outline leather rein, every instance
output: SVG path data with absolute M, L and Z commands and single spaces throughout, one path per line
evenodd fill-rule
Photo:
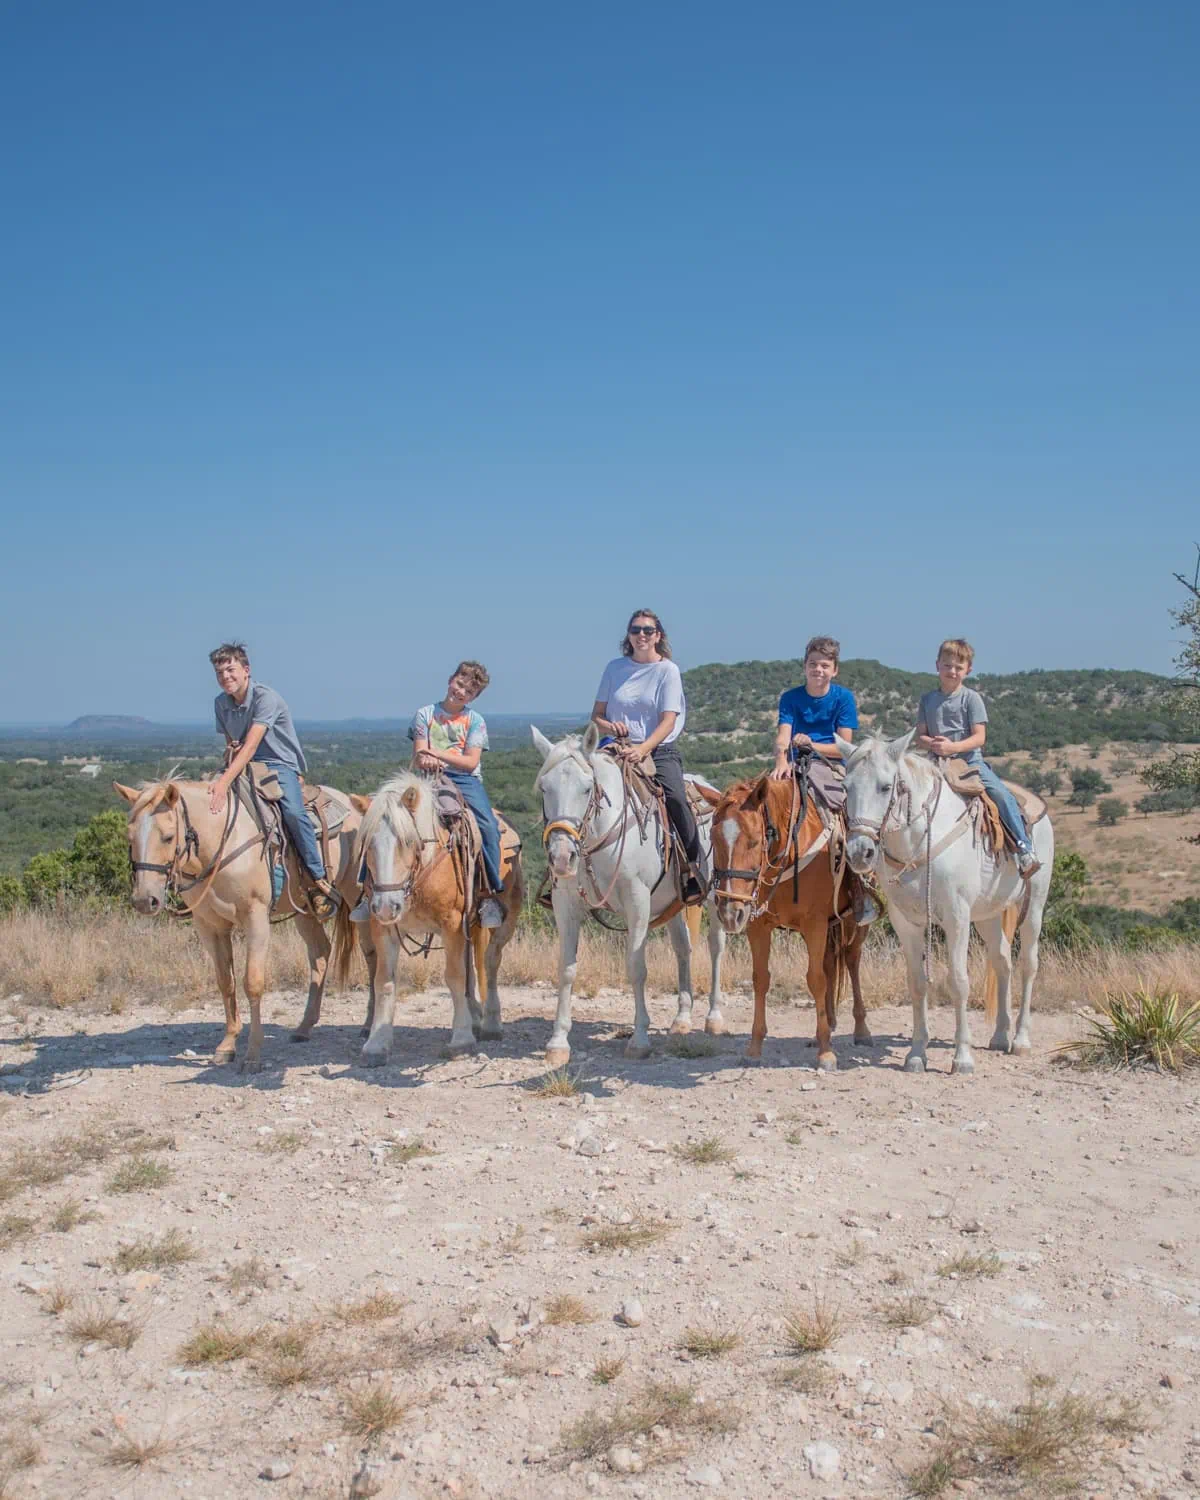
M 808 800 L 805 788 L 801 787 L 799 775 L 792 775 L 792 793 L 786 830 L 781 834 L 772 821 L 765 796 L 761 810 L 763 829 L 763 854 L 758 870 L 713 866 L 713 892 L 716 899 L 750 904 L 750 921 L 763 914 L 768 907 L 772 893 L 791 866 L 795 883 L 803 867 L 829 842 L 827 829 L 805 852 L 804 864 L 798 847 L 800 830 L 807 812 Z M 754 882 L 749 893 L 733 891 L 722 884 L 731 880 Z M 774 859 L 771 854 L 771 844 L 777 841 L 779 846 Z M 714 843 L 718 818 L 713 812 Z
M 257 832 L 228 853 L 224 852 L 240 811 L 240 799 L 235 782 L 226 799 L 227 810 L 225 823 L 217 850 L 212 859 L 190 878 L 181 881 L 180 877 L 191 874 L 184 867 L 189 860 L 200 857 L 200 838 L 187 810 L 186 800 L 181 794 L 174 805 L 175 843 L 170 861 L 165 864 L 137 860 L 130 856 L 131 874 L 143 872 L 165 875 L 167 894 L 180 897 L 203 882 L 205 887 L 188 910 L 194 911 L 207 895 L 217 874 L 248 850 L 265 841 L 265 834 Z M 144 815 L 155 816 L 158 809 L 147 808 Z
M 593 822 L 603 806 L 611 806 L 611 800 L 597 778 L 594 767 L 589 767 L 592 775 L 592 787 L 583 815 L 577 825 L 566 819 L 545 820 L 542 837 L 543 847 L 548 848 L 549 840 L 554 833 L 563 833 L 573 842 L 588 879 L 597 891 L 600 887 L 591 866 L 591 856 L 619 840 L 613 877 L 594 907 L 605 908 L 620 875 L 621 860 L 628 833 L 631 807 L 641 835 L 644 839 L 651 813 L 647 808 L 645 821 L 640 817 L 636 797 L 629 784 L 633 766 L 624 758 L 620 762 L 622 778 L 623 802 L 620 818 L 604 836 L 595 842 L 588 842 Z M 664 828 L 665 870 L 670 858 L 670 826 Z M 551 873 L 551 881 L 557 878 Z

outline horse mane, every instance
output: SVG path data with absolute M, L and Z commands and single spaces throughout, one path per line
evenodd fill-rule
M 381 786 L 373 796 L 359 829 L 358 846 L 360 851 L 366 848 L 382 822 L 386 821 L 401 844 L 406 846 L 436 839 L 437 823 L 429 779 L 410 771 L 400 771 Z M 415 813 L 401 800 L 409 790 L 416 790 L 417 802 Z

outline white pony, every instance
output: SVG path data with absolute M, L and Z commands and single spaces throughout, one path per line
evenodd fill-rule
M 554 745 L 532 725 L 533 742 L 545 759 L 535 783 L 543 801 L 544 840 L 553 883 L 552 902 L 559 938 L 558 1008 L 545 1059 L 552 1069 L 568 1063 L 572 997 L 581 920 L 589 909 L 604 907 L 623 917 L 627 930 L 627 971 L 634 995 L 635 1025 L 624 1054 L 640 1060 L 650 1055 L 649 1017 L 645 1001 L 646 942 L 651 923 L 678 900 L 673 872 L 664 877 L 662 830 L 656 817 L 648 819 L 644 829 L 626 800 L 621 767 L 611 755 L 598 751 L 600 732 L 592 722 L 582 737 L 572 735 Z M 670 1031 L 681 1035 L 690 1031 L 692 1007 L 691 939 L 683 910 L 666 922 L 678 963 L 678 1010 Z M 712 974 L 705 1031 L 718 1036 L 728 1031 L 720 1010 L 720 967 L 726 935 L 715 915 L 709 922 L 708 940 Z M 709 829 L 700 823 L 702 863 L 711 864 Z
M 904 951 L 914 1012 L 912 1043 L 903 1066 L 912 1073 L 925 1071 L 928 1037 L 927 999 L 928 979 L 927 936 L 933 921 L 943 928 L 957 1022 L 952 1072 L 973 1072 L 967 1013 L 968 991 L 967 959 L 970 928 L 973 922 L 985 944 L 996 987 L 996 1018 L 989 1048 L 1019 1054 L 1030 1053 L 1030 1009 L 1043 913 L 1052 874 L 1054 837 L 1049 818 L 1040 819 L 1030 833 L 1041 868 L 1025 886 L 1011 856 L 995 856 L 972 833 L 968 803 L 952 789 L 929 759 L 909 752 L 915 731 L 892 742 L 871 738 L 842 751 L 847 766 L 848 862 L 858 874 L 876 867 L 888 900 L 890 917 Z M 1011 935 L 1019 915 L 1021 1004 L 1015 1035 L 1010 1038 Z

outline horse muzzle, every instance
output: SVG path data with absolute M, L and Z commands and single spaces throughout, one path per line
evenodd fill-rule
M 162 896 L 149 892 L 133 892 L 131 902 L 135 911 L 143 915 L 156 915 L 164 908 L 164 900 Z
M 878 861 L 879 846 L 876 840 L 865 834 L 855 834 L 847 840 L 846 849 L 847 861 L 854 874 L 863 875 L 873 870 Z
M 375 891 L 370 898 L 370 913 L 376 920 L 386 924 L 392 924 L 403 918 L 407 911 L 410 900 L 409 891 L 386 892 Z
M 579 861 L 579 850 L 577 842 L 564 832 L 552 833 L 547 843 L 547 860 L 552 875 L 556 878 L 571 878 L 577 874 Z
M 750 918 L 750 904 L 749 900 L 724 894 L 718 891 L 713 894 L 717 918 L 725 932 L 730 935 L 738 935 L 746 931 Z

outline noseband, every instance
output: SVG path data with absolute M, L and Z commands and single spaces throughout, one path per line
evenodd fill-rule
M 799 828 L 805 810 L 806 800 L 797 779 L 792 777 L 793 789 L 788 828 L 780 852 L 784 862 L 777 865 L 770 855 L 770 845 L 781 837 L 772 820 L 765 799 L 761 809 L 764 853 L 758 870 L 713 866 L 713 893 L 717 901 L 731 901 L 749 904 L 751 921 L 766 909 L 772 891 L 784 874 L 788 850 L 796 851 Z M 726 880 L 742 880 L 754 883 L 750 893 L 740 893 L 719 887 Z M 765 899 L 759 900 L 761 888 L 769 877 L 770 882 Z M 713 824 L 714 851 L 718 820 L 714 811 Z M 795 863 L 800 858 L 796 852 Z

